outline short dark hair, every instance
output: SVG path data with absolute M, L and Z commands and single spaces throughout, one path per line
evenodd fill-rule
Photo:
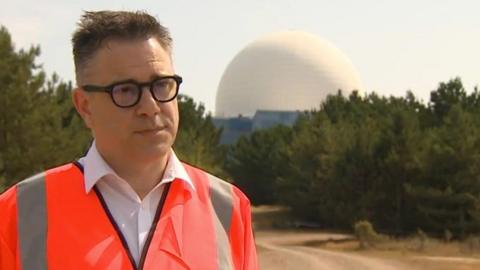
M 81 17 L 77 28 L 72 37 L 72 42 L 75 70 L 78 83 L 80 72 L 84 67 L 88 60 L 102 45 L 105 40 L 111 39 L 130 40 L 141 39 L 156 38 L 162 47 L 171 54 L 171 49 L 172 39 L 168 29 L 160 24 L 156 18 L 143 11 L 86 11 Z

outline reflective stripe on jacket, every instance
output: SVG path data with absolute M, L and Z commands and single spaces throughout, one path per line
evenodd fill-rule
M 211 270 L 218 269 L 258 269 L 255 245 L 251 228 L 250 205 L 248 200 L 242 192 L 228 183 L 189 165 L 183 164 L 195 187 L 195 192 L 182 181 L 174 181 L 167 187 L 158 209 L 156 218 L 146 242 L 139 265 L 136 265 L 130 254 L 128 247 L 102 199 L 98 190 L 85 194 L 83 173 L 80 167 L 72 163 L 45 172 L 26 179 L 8 190 L 0 196 L 0 270 L 16 270 L 113 269 L 166 269 L 170 270 L 185 269 Z

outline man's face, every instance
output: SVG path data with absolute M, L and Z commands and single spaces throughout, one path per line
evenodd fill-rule
M 121 108 L 116 106 L 108 93 L 88 93 L 78 88 L 74 94 L 74 101 L 77 109 L 95 136 L 97 146 L 105 159 L 154 160 L 167 154 L 175 139 L 178 127 L 179 118 L 177 100 L 164 103 L 156 102 L 148 90 L 144 87 L 140 101 L 135 106 L 128 108 Z M 107 42 L 98 50 L 87 64 L 82 75 L 82 84 L 105 86 L 113 83 L 132 79 L 141 83 L 150 81 L 156 77 L 174 74 L 170 55 L 159 43 L 154 37 L 147 40 L 129 41 L 112 40 Z

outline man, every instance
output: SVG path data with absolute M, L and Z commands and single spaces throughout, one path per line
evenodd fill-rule
M 251 226 L 249 201 L 237 188 L 201 170 L 180 162 L 171 148 L 177 133 L 179 118 L 176 96 L 183 78 L 174 73 L 171 55 L 171 40 L 168 30 L 159 24 L 155 18 L 143 12 L 85 12 L 72 39 L 78 89 L 73 90 L 73 104 L 94 136 L 94 141 L 85 157 L 75 162 L 52 169 L 24 180 L 0 196 L 0 270 L 17 269 L 200 269 L 257 269 L 257 260 Z

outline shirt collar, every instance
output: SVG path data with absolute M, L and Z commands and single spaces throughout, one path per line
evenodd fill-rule
M 80 163 L 84 166 L 85 192 L 89 193 L 96 183 L 102 179 L 105 175 L 111 175 L 120 178 L 116 173 L 106 162 L 97 150 L 96 143 L 94 140 L 86 156 L 80 159 Z M 160 184 L 171 182 L 176 179 L 184 180 L 192 190 L 196 190 L 191 179 L 185 169 L 183 165 L 177 157 L 173 149 L 171 149 L 165 170 Z

